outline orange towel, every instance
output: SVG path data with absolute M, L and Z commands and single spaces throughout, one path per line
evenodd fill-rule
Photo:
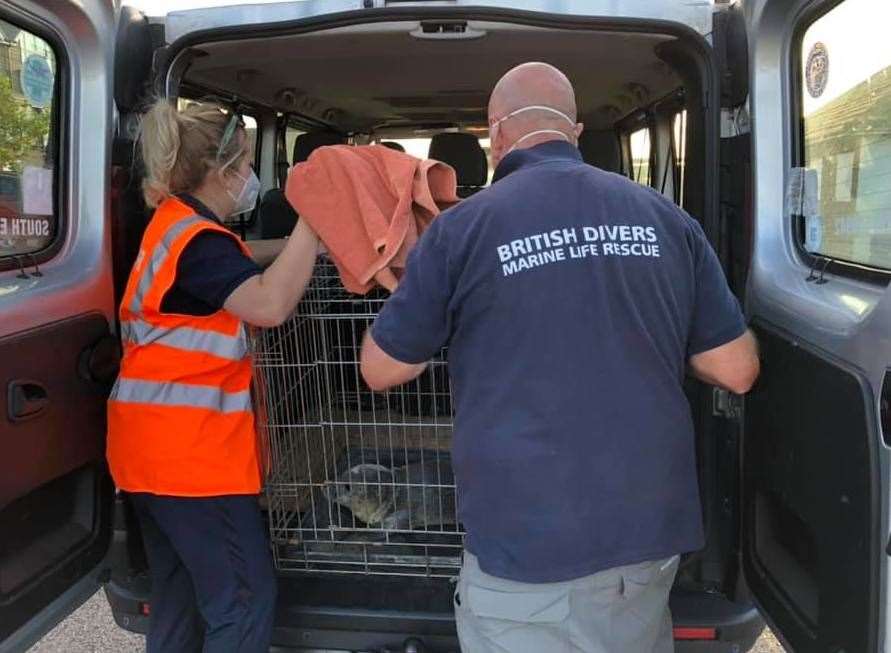
M 306 162 L 298 164 L 290 172 L 285 191 L 287 199 L 316 232 L 327 248 L 339 271 L 343 285 L 351 293 L 365 294 L 378 283 L 391 291 L 395 288 L 408 253 L 422 233 L 443 208 L 457 202 L 455 170 L 444 163 L 430 160 L 423 161 L 409 155 L 381 146 L 358 146 L 337 145 L 318 148 Z

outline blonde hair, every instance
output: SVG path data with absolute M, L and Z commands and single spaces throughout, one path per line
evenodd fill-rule
M 225 113 L 221 106 L 211 103 L 191 102 L 180 111 L 165 98 L 154 102 L 140 122 L 140 148 L 144 168 L 143 193 L 147 204 L 153 208 L 172 195 L 191 192 L 200 187 L 209 172 L 232 163 L 248 152 L 243 127 L 239 126 L 240 136 L 234 133 L 220 149 L 231 115 Z

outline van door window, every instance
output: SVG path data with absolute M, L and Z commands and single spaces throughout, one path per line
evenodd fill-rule
M 651 185 L 651 162 L 652 152 L 650 130 L 649 128 L 642 128 L 630 134 L 631 168 L 630 175 L 633 180 L 644 185 Z
M 683 208 L 684 204 L 685 167 L 686 159 L 687 125 L 687 110 L 681 110 L 674 116 L 672 126 L 672 149 L 674 156 L 674 188 L 675 202 Z
M 871 0 L 845 0 L 813 21 L 803 33 L 800 50 L 798 91 L 801 111 L 801 165 L 815 171 L 805 178 L 813 180 L 813 196 L 816 200 L 816 216 L 810 217 L 803 231 L 804 246 L 808 251 L 831 258 L 879 268 L 891 269 L 891 41 L 887 37 L 887 20 L 877 19 L 876 11 L 888 18 L 891 14 Z
M 41 38 L 0 19 L 0 258 L 34 254 L 49 249 L 59 231 L 55 199 L 56 177 L 55 151 L 58 131 L 54 111 L 56 92 L 56 57 L 51 46 Z

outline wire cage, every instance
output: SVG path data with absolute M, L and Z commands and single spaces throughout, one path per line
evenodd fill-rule
M 463 531 L 458 523 L 454 477 L 449 453 L 452 433 L 453 411 L 445 358 L 439 355 L 416 381 L 384 394 L 372 393 L 360 378 L 359 363 L 360 340 L 387 298 L 383 290 L 363 296 L 351 295 L 342 286 L 333 262 L 321 255 L 308 288 L 293 317 L 282 326 L 257 333 L 253 340 L 260 431 L 268 454 L 266 493 L 275 566 L 282 571 L 380 574 L 453 577 L 460 567 Z

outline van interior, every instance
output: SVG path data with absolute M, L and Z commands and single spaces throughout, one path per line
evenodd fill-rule
M 691 32 L 652 32 L 639 25 L 587 25 L 511 20 L 390 20 L 379 22 L 274 32 L 241 30 L 238 34 L 208 33 L 208 40 L 170 49 L 165 87 L 181 101 L 212 99 L 244 114 L 256 139 L 256 168 L 263 184 L 262 200 L 253 214 L 240 216 L 230 225 L 246 240 L 284 237 L 298 218 L 281 194 L 288 169 L 322 145 L 381 143 L 448 162 L 456 169 L 460 196 L 467 197 L 490 184 L 486 112 L 489 92 L 502 73 L 530 59 L 550 62 L 565 72 L 575 85 L 580 120 L 586 126 L 579 145 L 586 163 L 632 178 L 668 196 L 701 221 L 716 244 L 723 234 L 711 183 L 718 147 L 718 114 L 704 102 L 717 77 Z M 382 396 L 371 392 L 359 378 L 357 361 L 360 338 L 387 297 L 383 290 L 356 297 L 343 290 L 332 263 L 321 255 L 312 283 L 294 318 L 281 327 L 264 331 L 255 341 L 258 382 L 265 403 L 261 418 L 271 464 L 264 501 L 280 584 L 279 644 L 346 648 L 391 645 L 398 632 L 420 637 L 431 650 L 449 650 L 455 634 L 451 620 L 453 581 L 460 566 L 462 530 L 454 514 L 454 484 L 448 455 L 453 415 L 445 359 L 440 356 L 419 380 Z M 683 559 L 672 597 L 676 626 L 734 623 L 750 610 L 738 572 L 739 435 L 737 422 L 716 413 L 711 389 L 689 380 L 687 390 L 697 427 L 699 478 L 708 546 Z M 148 612 L 146 564 L 133 516 L 119 500 L 111 599 L 117 616 L 131 614 L 130 629 Z M 150 217 L 141 201 L 132 144 L 115 147 L 115 264 L 118 301 L 141 236 L 133 216 Z M 384 526 L 373 508 L 385 504 L 408 510 L 409 518 Z M 735 291 L 741 293 L 744 279 L 731 276 Z

